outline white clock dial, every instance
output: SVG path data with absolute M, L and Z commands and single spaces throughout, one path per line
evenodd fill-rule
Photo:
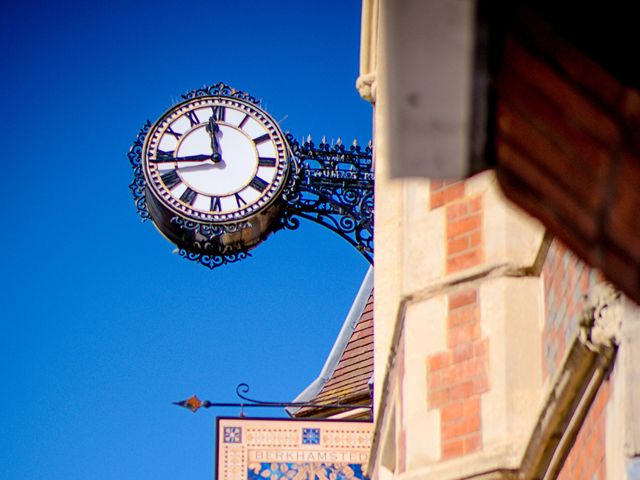
M 251 104 L 238 99 L 223 97 L 201 97 L 183 103 L 170 110 L 151 128 L 143 151 L 145 178 L 149 186 L 166 205 L 178 213 L 194 220 L 212 222 L 224 222 L 241 219 L 270 205 L 284 186 L 288 169 L 288 160 L 285 139 L 275 122 L 263 111 Z

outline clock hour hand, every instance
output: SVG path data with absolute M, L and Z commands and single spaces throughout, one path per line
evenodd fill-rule
M 175 157 L 169 153 L 158 153 L 156 157 L 149 160 L 155 163 L 168 163 L 191 162 L 202 162 L 208 160 L 212 160 L 212 155 L 202 154 L 187 156 L 181 156 Z
M 219 127 L 216 122 L 213 114 L 209 119 L 209 120 L 205 128 L 209 134 L 211 138 L 212 157 L 212 161 L 215 163 L 222 161 L 219 143 L 218 141 L 217 134 L 219 131 Z

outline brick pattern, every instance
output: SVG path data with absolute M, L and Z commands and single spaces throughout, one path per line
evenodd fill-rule
M 447 180 L 432 180 L 430 184 L 430 207 L 432 210 L 439 207 L 456 200 L 463 198 L 465 194 L 465 186 L 464 182 Z
M 447 237 L 446 256 L 446 272 L 450 273 L 465 269 L 480 264 L 483 260 L 482 225 L 483 219 L 482 196 L 477 196 L 452 203 L 446 205 L 446 233 Z
M 609 384 L 605 383 L 601 387 L 589 412 L 579 432 L 575 442 L 558 476 L 558 480 L 578 480 L 582 479 L 595 480 L 606 480 L 606 413 L 605 408 L 609 398 Z
M 482 230 L 483 222 L 483 199 L 481 195 L 477 195 L 470 197 L 466 195 L 466 182 L 462 181 L 432 180 L 430 184 L 430 210 L 445 206 L 446 222 L 446 274 L 454 273 L 478 265 L 484 260 L 484 251 Z
M 496 83 L 495 133 L 494 146 L 497 163 L 497 178 L 504 192 L 510 199 L 543 222 L 547 228 L 589 264 L 601 269 L 618 286 L 633 299 L 640 302 L 640 226 L 640 142 L 640 90 L 623 85 L 605 70 L 558 36 L 548 26 L 543 28 L 539 19 L 529 12 L 521 11 L 509 24 Z
M 584 307 L 584 295 L 599 281 L 600 277 L 597 271 L 587 266 L 574 255 L 559 240 L 553 240 L 542 268 L 545 297 L 545 322 L 543 332 L 543 373 L 545 378 L 551 375 L 556 371 L 569 343 L 577 333 L 579 319 Z
M 441 458 L 445 460 L 481 450 L 482 446 L 481 403 L 481 394 L 489 390 L 488 338 L 481 338 L 481 330 L 478 292 L 473 288 L 449 295 L 449 306 L 447 322 L 447 350 L 427 357 L 428 410 L 439 409 L 441 421 Z

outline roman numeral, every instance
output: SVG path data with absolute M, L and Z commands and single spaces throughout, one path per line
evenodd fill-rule
M 246 123 L 247 123 L 250 118 L 251 117 L 247 114 L 245 114 L 245 116 L 238 126 L 239 129 L 242 129 Z
M 212 106 L 213 116 L 216 121 L 225 121 L 226 115 L 226 108 L 223 106 L 214 106 L 213 108 Z
M 220 197 L 213 196 L 215 197 L 211 197 L 210 211 L 217 211 L 215 212 L 221 211 L 221 204 Z
M 239 208 L 242 206 L 247 204 L 247 202 L 238 194 L 240 193 L 235 193 L 234 195 L 238 209 Z
M 259 157 L 258 160 L 258 165 L 264 167 L 275 167 L 276 165 L 276 160 L 275 158 L 265 157 Z
M 180 183 L 181 183 L 181 179 L 180 178 L 175 170 L 171 170 L 161 175 L 161 179 L 168 189 L 171 189 Z
M 199 124 L 201 122 L 200 121 L 195 111 L 191 110 L 193 111 L 188 111 L 185 115 L 186 117 L 189 121 L 192 127 Z
M 267 141 L 270 140 L 270 135 L 267 133 L 259 137 L 253 139 L 254 143 L 257 145 L 258 145 Z
M 173 135 L 177 140 L 181 138 L 180 137 L 184 134 L 175 131 L 170 125 L 166 130 L 165 133 Z
M 175 152 L 173 151 L 166 151 L 158 150 L 156 157 L 154 161 L 159 163 L 166 162 L 172 162 L 175 160 L 174 156 Z
M 268 186 L 268 182 L 261 178 L 257 176 L 255 176 L 248 185 L 260 192 L 264 192 Z
M 180 198 L 181 201 L 190 205 L 193 205 L 197 196 L 197 193 L 189 188 L 187 188 L 183 193 Z

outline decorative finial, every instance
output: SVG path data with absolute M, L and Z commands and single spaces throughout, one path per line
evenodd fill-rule
M 326 141 L 326 136 L 323 135 L 321 143 L 324 144 L 328 143 Z
M 358 145 L 357 137 L 356 139 L 355 137 L 352 143 L 352 146 L 355 147 L 359 146 Z
M 194 413 L 201 407 L 203 406 L 203 403 L 195 394 L 186 400 L 181 401 L 177 402 L 173 402 L 173 404 L 190 410 Z
M 312 138 L 310 134 L 307 137 L 307 143 L 311 143 L 312 142 Z
M 337 142 L 336 140 L 336 145 L 342 145 L 342 141 L 341 137 L 338 137 Z

